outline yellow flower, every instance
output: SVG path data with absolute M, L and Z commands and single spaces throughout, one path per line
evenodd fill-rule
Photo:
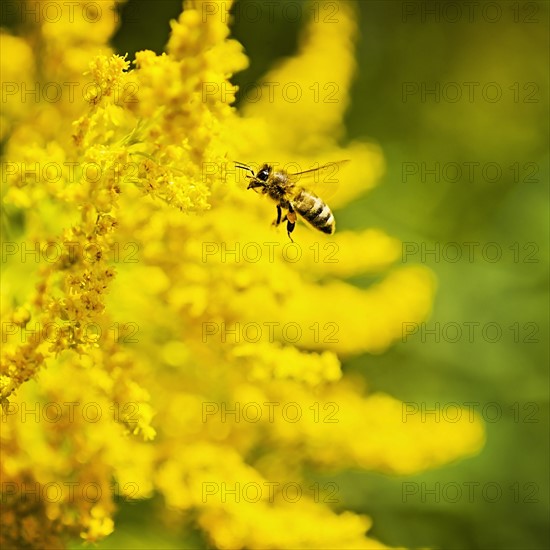
M 434 276 L 423 267 L 397 266 L 400 242 L 374 228 L 358 232 L 339 231 L 328 239 L 299 224 L 292 244 L 283 230 L 272 229 L 273 204 L 246 190 L 246 181 L 231 161 L 294 163 L 301 169 L 344 159 L 330 204 L 338 208 L 373 186 L 385 167 L 379 148 L 359 141 L 342 147 L 343 118 L 354 68 L 355 16 L 349 2 L 339 3 L 339 23 L 312 21 L 304 31 L 299 52 L 264 77 L 262 100 L 246 103 L 239 113 L 232 105 L 236 91 L 228 79 L 248 63 L 240 45 L 229 37 L 227 1 L 212 14 L 202 2 L 186 2 L 163 55 L 138 51 L 133 69 L 124 57 L 113 55 L 106 42 L 115 27 L 111 17 L 92 29 L 85 18 L 53 24 L 42 20 L 20 37 L 2 35 L 3 64 L 14 81 L 75 81 L 80 94 L 23 106 L 14 98 L 5 111 L 7 126 L 3 188 L 5 223 L 2 310 L 3 341 L 0 389 L 4 407 L 2 479 L 10 485 L 3 513 L 2 544 L 50 548 L 70 536 L 96 542 L 114 530 L 115 499 L 146 499 L 157 493 L 193 528 L 200 528 L 213 546 L 220 548 L 278 548 L 301 547 L 384 548 L 367 534 L 371 519 L 351 512 L 340 513 L 308 489 L 307 473 L 356 467 L 398 474 L 419 472 L 476 452 L 483 443 L 483 429 L 477 417 L 441 423 L 403 412 L 404 404 L 388 395 L 370 393 L 356 380 L 342 372 L 340 359 L 361 353 L 382 353 L 401 338 L 403 323 L 421 323 L 429 314 L 435 290 Z M 362 274 L 376 275 L 377 283 L 361 289 L 345 279 Z M 33 488 L 34 506 L 26 508 L 26 488 Z M 115 5 L 101 2 L 105 14 Z M 301 491 L 298 501 L 288 490 Z M 293 101 L 297 89 L 305 96 Z M 32 47 L 37 36 L 43 47 Z

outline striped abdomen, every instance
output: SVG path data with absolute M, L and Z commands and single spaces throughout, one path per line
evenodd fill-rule
M 329 234 L 335 233 L 335 222 L 334 217 L 330 209 L 323 201 L 323 200 L 314 194 L 304 189 L 302 189 L 295 197 L 292 201 L 293 208 L 308 222 L 314 227 L 323 232 Z

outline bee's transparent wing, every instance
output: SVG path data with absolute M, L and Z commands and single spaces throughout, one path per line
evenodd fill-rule
M 295 178 L 309 178 L 316 177 L 323 178 L 327 179 L 337 174 L 341 166 L 349 162 L 349 159 L 334 162 L 330 162 L 320 166 L 300 172 L 291 173 L 287 174 L 295 181 Z
M 347 163 L 349 159 L 334 162 L 330 162 L 320 166 L 300 172 L 290 173 L 287 174 L 290 180 L 297 185 L 308 189 L 316 193 L 322 198 L 327 199 L 334 196 L 342 182 L 340 172 L 341 167 Z

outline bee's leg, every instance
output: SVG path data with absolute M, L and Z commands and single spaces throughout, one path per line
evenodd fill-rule
M 273 223 L 272 225 L 274 225 L 277 227 L 281 222 L 282 211 L 280 205 L 277 205 L 277 218 Z
M 287 221 L 287 233 L 292 243 L 293 242 L 294 242 L 291 236 L 291 234 L 293 231 L 295 227 L 297 217 L 295 212 L 291 205 L 289 205 L 289 210 L 286 216 L 285 217 Z

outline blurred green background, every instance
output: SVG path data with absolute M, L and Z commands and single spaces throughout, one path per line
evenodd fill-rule
M 372 391 L 384 391 L 400 399 L 426 406 L 477 403 L 476 412 L 485 412 L 487 443 L 481 455 L 417 476 L 394 478 L 379 474 L 351 471 L 329 478 L 339 484 L 340 507 L 367 513 L 374 519 L 372 535 L 389 545 L 454 549 L 540 549 L 550 547 L 548 535 L 549 501 L 548 199 L 549 161 L 548 89 L 549 45 L 548 2 L 411 2 L 357 1 L 360 35 L 357 45 L 358 72 L 352 88 L 352 104 L 346 116 L 348 139 L 370 140 L 381 145 L 387 162 L 387 173 L 376 189 L 336 214 L 340 229 L 377 227 L 402 240 L 410 253 L 402 261 L 427 264 L 437 276 L 439 288 L 432 317 L 425 325 L 430 330 L 440 328 L 438 343 L 433 334 L 413 334 L 381 356 L 361 356 L 347 362 L 344 368 L 364 375 Z M 241 86 L 256 82 L 278 58 L 294 54 L 305 17 L 292 22 L 284 17 L 286 0 L 276 4 L 273 21 L 266 17 L 251 21 L 245 4 L 266 2 L 241 0 L 232 34 L 244 45 L 252 65 L 233 80 Z M 112 42 L 120 54 L 148 48 L 161 53 L 169 35 L 169 20 L 180 14 L 180 0 L 131 1 L 121 9 L 122 25 Z M 164 532 L 151 513 L 158 503 L 122 504 L 116 531 L 100 548 L 191 548 L 204 545 L 199 534 L 184 539 Z M 426 488 L 449 487 L 448 497 L 436 502 L 429 494 L 403 498 L 403 482 L 425 483 Z M 439 84 L 441 96 L 421 95 L 422 85 L 432 89 Z M 496 331 L 494 323 L 503 331 L 495 343 L 490 341 Z M 440 256 L 420 253 L 439 246 Z M 455 262 L 456 248 L 455 242 L 462 248 L 462 258 Z M 440 177 L 420 169 L 433 170 L 439 162 Z M 453 502 L 457 484 L 464 493 Z M 503 491 L 494 499 L 493 483 Z M 367 277 L 353 281 L 360 285 L 370 283 Z M 472 246 L 473 257 L 463 243 L 480 243 Z M 403 86 L 412 92 L 404 98 Z M 455 339 L 457 325 L 463 333 Z M 503 96 L 494 101 L 497 89 Z M 476 488 L 472 499 L 468 487 Z

